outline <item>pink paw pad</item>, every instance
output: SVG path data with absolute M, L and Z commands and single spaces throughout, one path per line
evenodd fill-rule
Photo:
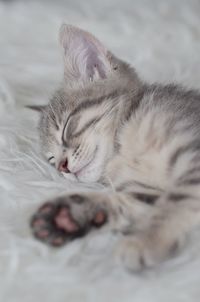
M 93 220 L 93 222 L 96 226 L 100 226 L 104 224 L 106 222 L 107 218 L 107 217 L 106 213 L 102 210 L 101 210 L 97 212 Z
M 35 219 L 37 220 L 33 221 L 32 225 L 34 228 L 38 228 L 36 227 L 40 228 L 45 226 L 46 224 L 46 222 L 42 219 L 38 218 L 40 219 Z
M 68 208 L 62 208 L 58 213 L 55 218 L 55 222 L 58 228 L 62 229 L 69 233 L 71 233 L 75 232 L 79 230 L 79 226 L 75 223 L 70 214 Z
M 37 237 L 40 238 L 42 238 L 43 239 L 48 237 L 49 235 L 49 231 L 47 230 L 41 230 L 37 233 Z

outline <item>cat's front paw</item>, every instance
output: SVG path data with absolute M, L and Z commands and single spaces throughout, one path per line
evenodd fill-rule
M 50 245 L 55 246 L 61 246 L 67 242 L 74 239 L 78 237 L 82 237 L 92 229 L 97 228 L 102 226 L 106 223 L 107 219 L 107 214 L 106 210 L 96 203 L 95 203 L 86 195 L 82 195 L 75 194 L 67 196 L 61 197 L 46 203 L 42 205 L 31 219 L 31 226 L 34 236 L 38 239 Z

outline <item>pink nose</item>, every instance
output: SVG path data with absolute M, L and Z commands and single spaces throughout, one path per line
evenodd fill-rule
M 58 166 L 58 170 L 61 172 L 70 173 L 70 171 L 68 169 L 68 161 L 69 160 L 65 159 L 61 161 Z

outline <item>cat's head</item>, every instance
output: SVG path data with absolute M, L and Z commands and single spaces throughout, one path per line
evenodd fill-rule
M 117 136 L 120 125 L 129 115 L 134 106 L 134 96 L 138 94 L 140 83 L 134 70 L 127 64 L 118 59 L 110 52 L 92 35 L 78 28 L 67 25 L 62 25 L 60 32 L 60 42 L 63 50 L 64 66 L 64 79 L 62 84 L 49 103 L 42 111 L 40 122 L 40 134 L 42 149 L 47 160 L 54 165 L 60 171 L 73 173 L 80 180 L 86 182 L 90 182 L 99 180 L 103 173 L 106 165 L 110 159 L 114 155 Z

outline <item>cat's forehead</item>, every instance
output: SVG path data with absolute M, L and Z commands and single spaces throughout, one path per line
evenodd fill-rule
M 63 130 L 64 125 L 65 125 L 68 118 L 73 112 L 76 112 L 76 108 L 78 108 L 83 104 L 89 100 L 91 100 L 95 97 L 92 94 L 83 89 L 75 90 L 66 90 L 63 88 L 59 88 L 53 96 L 50 101 L 46 108 L 46 109 L 43 113 L 43 127 L 45 127 L 49 135 L 53 134 L 55 136 L 57 132 L 59 132 Z
M 87 87 L 80 86 L 76 89 L 70 89 L 65 87 L 65 86 L 61 88 L 55 93 L 48 106 L 49 106 L 49 111 L 54 110 L 58 115 L 62 116 L 74 110 L 75 110 L 75 108 L 88 101 L 91 101 L 102 97 L 110 93 L 110 89 L 108 89 L 107 85 L 101 85 L 101 86 L 92 84 L 94 85 L 87 85 Z

